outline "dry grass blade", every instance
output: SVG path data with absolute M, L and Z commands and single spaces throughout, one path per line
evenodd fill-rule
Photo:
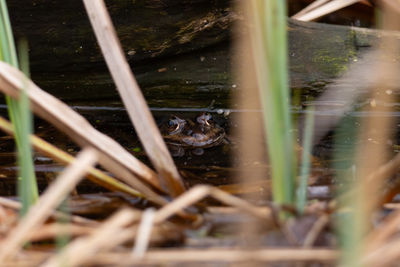
M 83 0 L 93 28 L 107 64 L 132 122 L 141 141 L 149 157 L 159 174 L 161 183 L 167 188 L 171 196 L 176 196 L 185 191 L 179 174 L 153 118 L 139 87 L 135 79 L 127 62 L 116 33 L 105 5 L 103 1 Z
M 55 219 L 67 219 L 74 223 L 91 226 L 98 225 L 97 221 L 92 220 L 75 215 L 68 215 L 64 213 L 56 211 L 53 215 Z M 20 202 L 2 197 L 0 197 L 0 205 L 9 208 L 17 210 L 20 210 L 22 206 Z
M 395 157 L 388 162 L 383 165 L 381 165 L 378 169 L 368 176 L 367 180 L 370 181 L 376 181 L 376 179 L 386 179 L 389 177 L 393 176 L 400 168 L 400 154 L 397 154 Z
M 90 258 L 86 263 L 90 266 L 135 266 L 138 264 L 152 264 L 165 265 L 166 262 L 171 263 L 183 263 L 187 264 L 192 263 L 217 262 L 226 263 L 243 263 L 244 261 L 257 262 L 296 262 L 317 261 L 331 263 L 336 262 L 339 254 L 338 250 L 328 249 L 310 249 L 288 248 L 275 248 L 253 249 L 249 250 L 234 248 L 213 248 L 212 250 L 208 249 L 172 249 L 154 250 L 148 251 L 143 259 L 133 257 L 131 251 L 121 252 L 101 252 Z M 46 258 L 48 258 L 49 253 L 37 252 L 27 252 L 25 257 L 11 263 L 2 262 L 2 266 L 36 266 Z M 79 255 L 73 255 L 74 258 Z
M 151 208 L 144 211 L 138 230 L 138 233 L 133 251 L 133 255 L 136 257 L 143 257 L 143 256 L 147 249 L 149 244 L 151 233 L 153 227 L 154 221 L 154 217 L 155 211 Z
M 323 16 L 334 12 L 338 10 L 358 2 L 361 0 L 333 0 L 333 1 L 314 9 L 307 13 L 296 17 L 297 20 L 304 21 L 311 21 Z
M 52 257 L 43 264 L 42 267 L 53 267 L 60 266 L 60 264 L 68 264 L 69 267 L 79 266 L 89 260 L 101 250 L 106 250 L 113 246 L 113 242 L 109 242 L 121 229 L 139 217 L 138 213 L 131 210 L 123 209 L 118 212 L 105 222 L 88 237 L 78 239 L 69 244 L 62 252 Z
M 109 168 L 116 176 L 142 193 L 156 203 L 162 205 L 167 202 L 153 192 L 150 188 L 140 181 L 137 177 L 149 183 L 157 188 L 161 189 L 157 176 L 153 171 L 134 157 L 112 139 L 98 131 L 88 123 L 86 119 L 74 111 L 65 104 L 39 88 L 31 81 L 26 85 L 23 84 L 23 74 L 18 70 L 5 63 L 0 62 L 0 90 L 6 94 L 14 98 L 18 98 L 22 88 L 26 88 L 26 92 L 31 102 L 34 112 L 57 127 L 72 138 L 76 142 L 83 147 L 88 145 L 95 148 L 100 152 L 99 161 L 105 168 Z
M 181 212 L 185 208 L 205 198 L 206 197 L 210 196 L 218 200 L 227 205 L 230 205 L 238 208 L 241 210 L 261 219 L 271 219 L 271 210 L 269 209 L 265 212 L 264 212 L 248 202 L 237 197 L 231 195 L 223 191 L 211 186 L 203 185 L 199 185 L 186 192 L 178 198 L 172 202 L 160 209 L 156 214 L 155 222 L 159 223 L 167 219 L 177 213 Z
M 67 235 L 71 237 L 75 237 L 89 234 L 93 231 L 94 227 L 83 226 L 69 223 L 68 224 L 53 223 L 48 225 L 43 225 L 33 233 L 30 239 L 31 242 L 35 242 L 52 239 L 55 239 L 60 236 Z
M 296 19 L 301 16 L 309 12 L 314 9 L 323 5 L 332 0 L 316 0 L 310 4 L 306 7 L 291 17 L 294 19 Z
M 378 248 L 382 245 L 397 232 L 398 232 L 400 223 L 400 210 L 397 210 L 397 211 L 391 214 L 382 222 L 381 227 L 378 228 L 372 232 L 366 237 L 367 251 L 372 251 Z
M 327 225 L 330 221 L 330 216 L 326 215 L 323 215 L 318 218 L 318 219 L 314 224 L 313 226 L 307 235 L 303 243 L 303 247 L 305 248 L 309 248 L 313 246 L 314 243 L 317 239 L 319 235 L 322 231 Z
M 88 174 L 87 178 L 92 181 L 112 191 L 119 191 L 133 196 L 137 196 L 144 197 L 140 193 L 128 186 L 114 179 L 114 178 L 95 168 L 90 168 Z M 34 135 L 30 135 L 30 140 L 34 148 L 46 155 L 59 162 L 66 164 L 70 164 L 74 159 L 74 157 L 67 153 L 61 150 L 44 140 Z M 12 126 L 10 122 L 0 116 L 0 129 L 10 135 L 14 135 L 14 131 Z
M 134 257 L 129 253 L 106 253 L 97 255 L 90 263 L 94 265 L 99 264 L 107 265 L 130 266 L 137 264 L 165 264 L 165 262 L 173 263 L 206 262 L 219 262 L 230 263 L 251 261 L 252 262 L 277 262 L 282 261 L 289 262 L 310 261 L 333 262 L 337 259 L 338 253 L 336 250 L 328 249 L 301 249 L 297 248 L 267 249 L 251 249 L 247 250 L 243 249 L 225 248 L 214 248 L 212 249 L 189 249 L 181 250 L 177 249 L 163 250 L 153 250 L 146 253 L 143 259 L 138 259 Z M 123 263 L 120 259 L 124 259 Z
M 398 0 L 380 0 L 384 5 L 398 13 L 400 13 L 400 1 Z
M 400 240 L 398 239 L 391 242 L 385 244 L 373 251 L 368 254 L 361 260 L 361 265 L 359 266 L 377 266 L 381 267 L 390 266 L 396 266 L 398 265 L 398 261 L 400 257 Z
M 98 157 L 96 151 L 90 148 L 85 148 L 78 156 L 75 161 L 62 172 L 54 183 L 50 185 L 44 194 L 40 198 L 37 203 L 28 210 L 28 212 L 18 225 L 1 244 L 0 255 L 0 262 L 3 262 L 6 258 L 11 258 L 17 253 L 20 248 L 30 237 L 36 228 L 42 224 L 52 213 L 71 191 L 87 172 L 90 166 L 93 166 L 96 162 Z

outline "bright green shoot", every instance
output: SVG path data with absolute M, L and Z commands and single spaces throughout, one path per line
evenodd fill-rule
M 25 93 L 23 93 L 18 101 L 14 100 L 7 96 L 6 99 L 8 107 L 9 115 L 15 129 L 15 138 L 18 151 L 19 176 L 18 193 L 21 199 L 23 206 L 21 213 L 24 214 L 30 206 L 38 199 L 38 192 L 32 158 L 32 151 L 29 140 L 29 135 L 32 131 L 32 119 L 29 107 L 29 101 Z M 0 0 L 0 60 L 4 61 L 16 67 L 21 66 L 26 75 L 29 77 L 28 50 L 26 41 L 21 43 L 19 51 L 20 53 L 20 65 L 17 58 L 16 51 L 9 18 L 7 7 L 5 0 Z
M 256 63 L 258 82 L 261 98 L 266 136 L 267 138 L 269 159 L 271 164 L 272 186 L 272 193 L 275 202 L 282 204 L 294 204 L 295 194 L 296 153 L 294 153 L 293 138 L 291 130 L 290 98 L 289 94 L 288 77 L 288 71 L 286 19 L 286 1 L 278 0 L 252 0 L 253 14 L 255 22 L 254 58 Z

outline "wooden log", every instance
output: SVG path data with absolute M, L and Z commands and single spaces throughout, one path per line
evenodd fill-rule
M 230 52 L 231 25 L 241 18 L 241 14 L 232 10 L 228 0 L 211 1 L 203 0 L 124 1 L 106 1 L 123 47 L 125 56 L 132 65 L 137 79 L 146 99 L 151 106 L 196 107 L 207 107 L 214 100 L 214 107 L 228 107 L 231 91 L 241 86 L 234 83 L 230 71 L 232 63 Z M 88 99 L 93 100 L 118 98 L 90 26 L 81 1 L 75 0 L 64 2 L 57 0 L 33 1 L 21 8 L 18 0 L 8 0 L 13 29 L 18 36 L 26 35 L 30 42 L 33 80 L 46 90 L 65 100 L 77 100 Z M 316 23 L 304 23 L 289 19 L 289 47 L 291 88 L 318 95 L 325 86 L 347 69 L 348 64 L 356 59 L 385 34 L 380 31 L 346 26 L 339 26 Z M 397 36 L 396 32 L 387 34 Z

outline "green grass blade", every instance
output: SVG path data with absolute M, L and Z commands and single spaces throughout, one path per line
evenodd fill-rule
M 362 203 L 358 202 L 360 198 L 358 190 L 354 190 L 357 184 L 356 173 L 356 142 L 358 134 L 358 129 L 353 126 L 357 124 L 355 118 L 347 117 L 343 120 L 335 135 L 334 146 L 342 149 L 337 149 L 334 155 L 335 162 L 334 166 L 338 182 L 341 186 L 337 192 L 339 209 L 335 216 L 336 229 L 339 239 L 339 245 L 342 251 L 340 261 L 340 266 L 356 266 L 361 254 L 360 247 L 365 228 L 365 217 L 362 216 Z M 355 193 L 349 194 L 347 193 L 353 189 Z M 346 161 L 342 159 L 347 158 Z
M 23 206 L 22 214 L 25 214 L 30 205 L 36 202 L 38 198 L 38 192 L 33 163 L 33 155 L 29 137 L 32 132 L 32 116 L 30 110 L 30 103 L 28 97 L 24 89 L 16 106 L 19 111 L 19 119 L 21 120 L 20 129 L 18 136 L 20 143 L 18 156 L 20 169 L 20 176 L 22 178 L 19 184 L 19 191 Z M 19 44 L 20 66 L 27 77 L 29 74 L 28 45 L 26 40 L 22 40 Z M 26 85 L 28 81 L 26 78 Z
M 29 140 L 29 136 L 32 131 L 32 119 L 29 107 L 29 99 L 23 91 L 18 101 L 14 100 L 7 96 L 6 99 L 10 118 L 13 124 L 15 131 L 15 138 L 18 151 L 17 159 L 19 166 L 18 193 L 21 199 L 23 206 L 21 212 L 23 215 L 27 210 L 38 198 L 38 192 L 32 158 L 32 152 Z M 16 67 L 20 66 L 17 60 L 16 51 L 7 8 L 5 0 L 0 0 L 0 53 L 1 57 L 0 59 Z M 21 60 L 21 64 L 26 75 L 29 76 L 28 50 L 26 41 L 21 43 L 20 50 Z
M 297 209 L 301 215 L 302 214 L 307 201 L 307 183 L 310 171 L 311 158 L 312 140 L 314 124 L 314 107 L 308 110 L 306 115 L 303 144 L 302 145 L 303 149 L 302 151 L 300 175 L 300 179 L 297 190 Z
M 294 204 L 295 170 L 296 163 L 291 130 L 291 125 L 290 102 L 288 80 L 287 36 L 286 29 L 286 5 L 285 1 L 277 0 L 253 0 L 253 14 L 256 26 L 255 33 L 254 47 L 258 81 L 260 91 L 266 137 L 267 137 L 268 149 L 269 157 L 271 165 L 272 183 L 272 192 L 274 200 L 279 203 Z
M 5 44 L 4 48 L 7 49 L 5 54 L 7 55 L 8 60 L 4 60 L 13 66 L 18 68 L 18 62 L 17 57 L 14 40 L 12 36 L 11 24 L 10 22 L 7 5 L 5 0 L 0 0 L 0 10 L 2 14 L 2 23 L 4 26 L 2 30 L 4 30 L 4 34 L 6 35 Z

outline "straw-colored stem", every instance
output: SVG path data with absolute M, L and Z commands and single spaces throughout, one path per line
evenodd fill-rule
M 260 249 L 252 249 L 216 248 L 211 249 L 188 249 L 182 250 L 178 249 L 160 250 L 154 250 L 147 252 L 143 258 L 136 258 L 127 253 L 106 253 L 97 255 L 91 262 L 93 264 L 97 263 L 113 265 L 117 263 L 129 266 L 136 264 L 162 264 L 166 262 L 178 262 L 182 263 L 197 262 L 221 262 L 225 263 L 254 262 L 298 262 L 303 261 L 334 262 L 337 258 L 338 252 L 331 249 L 301 249 L 297 248 L 293 249 L 289 248 L 273 249 L 274 248 Z M 121 258 L 125 259 L 122 264 Z
M 83 147 L 90 146 L 99 151 L 100 155 L 99 161 L 104 167 L 108 169 L 117 177 L 142 193 L 148 198 L 161 205 L 167 202 L 157 194 L 147 185 L 141 182 L 144 181 L 159 189 L 160 187 L 157 176 L 152 170 L 142 163 L 129 153 L 111 138 L 101 133 L 89 124 L 88 121 L 65 104 L 39 88 L 34 83 L 29 80 L 26 92 L 30 100 L 34 112 L 57 127 Z M 22 73 L 7 64 L 0 62 L 0 91 L 14 98 L 19 97 L 23 84 L 20 79 Z
M 67 263 L 69 267 L 80 266 L 92 258 L 100 251 L 110 249 L 113 243 L 108 240 L 112 239 L 122 228 L 130 223 L 139 216 L 137 213 L 126 209 L 122 209 L 105 222 L 89 236 L 85 238 L 78 239 L 71 243 L 60 253 L 55 255 L 49 259 L 41 266 L 44 267 L 56 267 L 63 263 L 67 259 L 66 265 Z
M 83 0 L 84 4 L 99 44 L 101 48 L 108 67 L 126 108 L 130 118 L 143 145 L 149 157 L 159 174 L 160 182 L 166 190 L 167 189 L 171 196 L 176 196 L 184 192 L 184 186 L 179 174 L 154 120 L 138 85 L 127 62 L 106 7 L 103 0 L 94 1 L 92 0 Z
M 60 174 L 54 183 L 50 185 L 50 186 L 35 205 L 31 207 L 26 215 L 1 244 L 0 255 L 0 262 L 3 262 L 5 259 L 14 257 L 25 241 L 29 240 L 30 236 L 38 226 L 40 226 L 52 213 L 64 199 L 73 189 L 86 173 L 90 166 L 93 166 L 97 160 L 97 155 L 96 151 L 90 148 L 85 148 L 78 156 L 75 161 Z
M 137 191 L 126 185 L 116 180 L 112 177 L 99 170 L 94 168 L 90 168 L 88 174 L 87 178 L 96 183 L 110 190 L 114 191 L 118 191 L 126 193 L 132 196 L 143 197 L 143 195 Z M 61 150 L 44 140 L 32 134 L 30 137 L 31 142 L 35 149 L 39 150 L 43 154 L 48 156 L 55 160 L 64 164 L 69 164 L 74 161 L 74 157 L 67 153 Z M 0 118 L 0 129 L 7 133 L 7 134 L 14 135 L 14 132 L 12 126 L 8 121 L 1 117 Z
M 342 8 L 346 7 L 355 3 L 360 2 L 360 0 L 334 0 L 330 2 L 316 8 L 302 15 L 296 17 L 297 20 L 306 21 L 310 21 L 314 20 L 323 16 L 334 12 Z

